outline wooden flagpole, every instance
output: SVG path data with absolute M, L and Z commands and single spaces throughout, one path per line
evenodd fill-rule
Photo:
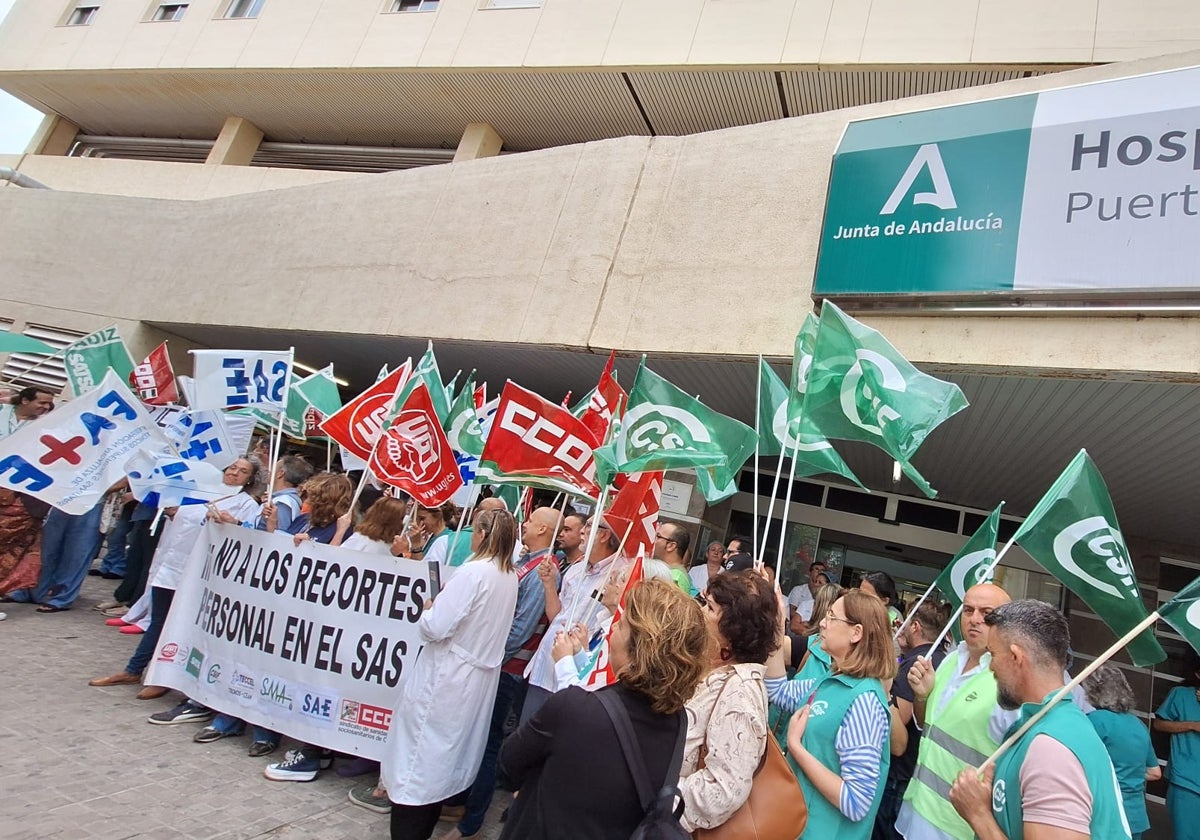
M 932 652 L 938 649 L 944 641 L 961 614 L 963 606 L 961 603 L 953 614 L 937 639 L 930 648 L 930 656 L 925 658 L 931 661 Z M 1015 543 L 1015 533 L 1014 537 L 1009 540 L 1002 548 L 994 560 L 989 566 L 986 575 L 990 576 L 1006 553 Z

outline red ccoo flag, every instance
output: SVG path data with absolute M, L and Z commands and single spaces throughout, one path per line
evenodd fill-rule
M 602 372 L 597 386 L 592 393 L 588 406 L 580 418 L 584 425 L 590 429 L 599 442 L 604 443 L 607 439 L 607 434 L 615 413 L 619 406 L 622 415 L 628 402 L 628 396 L 612 375 L 615 358 L 615 350 L 610 353 L 607 364 Z
M 629 535 L 625 542 L 625 555 L 630 556 L 641 550 L 652 553 L 660 506 L 663 478 L 663 472 L 644 472 L 629 476 L 629 480 L 618 492 L 610 509 L 604 513 L 604 518 L 620 539 L 624 538 L 627 531 Z
M 179 399 L 175 376 L 167 350 L 165 341 L 148 355 L 144 361 L 135 367 L 129 376 L 129 382 L 143 402 L 152 405 L 161 406 L 177 403 Z

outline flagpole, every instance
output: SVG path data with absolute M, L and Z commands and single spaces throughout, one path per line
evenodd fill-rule
M 460 535 L 465 523 L 469 522 L 478 500 L 478 496 L 481 490 L 481 485 L 473 483 L 471 492 L 468 498 L 468 503 L 461 516 L 452 541 L 450 547 L 446 562 L 448 566 L 453 558 Z
M 952 615 L 940 634 L 930 648 L 930 656 L 925 658 L 931 660 L 933 651 L 937 651 L 961 614 L 963 607 L 961 603 Z M 1015 534 L 998 553 L 994 561 L 987 568 L 987 572 L 978 577 L 990 577 L 1006 553 L 1015 544 Z
M 980 775 L 1018 741 L 1060 701 L 1118 652 L 1159 619 L 1159 612 L 1155 610 L 1094 660 L 1068 683 L 1057 692 L 1015 732 L 1004 741 L 993 754 L 988 757 L 978 769 Z
M 52 360 L 64 354 L 70 345 L 67 347 L 57 349 L 53 354 L 46 355 L 34 365 L 18 374 L 18 378 L 26 377 L 30 373 L 42 367 Z M 20 385 L 16 378 L 3 381 L 3 385 Z M 10 361 L 12 353 L 10 353 Z
M 754 475 L 752 549 L 756 564 L 761 566 L 758 538 L 759 501 L 758 486 L 759 465 L 761 432 L 761 399 L 763 358 L 760 352 L 758 356 L 758 366 L 756 370 L 755 425 L 756 440 L 754 454 Z
M 771 499 L 768 506 L 761 544 L 765 552 L 772 520 L 774 507 L 786 455 L 786 440 L 778 457 L 777 468 L 771 492 Z
M 786 539 L 786 527 L 788 520 L 791 499 L 795 481 L 796 466 L 798 461 L 799 437 L 799 431 L 797 430 L 796 443 L 794 447 L 789 475 L 789 483 L 786 491 L 785 502 L 781 520 L 781 532 L 776 564 L 776 580 L 778 581 L 780 577 L 782 561 Z
M 618 561 L 628 538 L 631 533 L 636 521 L 631 521 L 620 541 L 614 555 L 614 561 L 610 566 L 601 585 L 601 591 L 609 580 L 619 564 Z M 576 609 L 581 599 L 582 589 L 573 596 L 572 602 L 564 628 L 569 629 L 574 622 Z M 583 562 L 587 561 L 586 555 Z M 591 532 L 594 533 L 594 527 Z
M 893 641 L 898 640 L 901 634 L 909 624 L 917 611 L 936 587 L 936 579 L 927 589 L 918 601 L 909 610 L 902 623 L 893 636 Z
M 326 438 L 326 462 L 327 460 L 326 468 L 326 472 L 331 472 L 332 447 L 332 439 L 327 437 Z

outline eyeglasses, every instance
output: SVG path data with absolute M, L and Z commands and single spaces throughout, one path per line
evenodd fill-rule
M 667 537 L 661 534 L 655 533 L 655 540 L 662 540 L 669 543 L 674 543 L 678 542 L 675 539 Z
M 831 608 L 825 615 L 825 619 L 828 621 L 840 621 L 852 626 L 859 624 L 860 623 L 836 615 Z

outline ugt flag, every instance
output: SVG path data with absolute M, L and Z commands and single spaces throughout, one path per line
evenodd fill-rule
M 1130 556 L 1125 544 L 1105 483 L 1085 450 L 1081 450 L 1046 493 L 1014 535 L 1014 539 L 1025 551 L 1082 600 L 1119 636 L 1123 636 L 1149 615 L 1143 602 Z M 1128 645 L 1129 654 L 1136 665 L 1143 667 L 1162 661 L 1167 656 L 1156 640 L 1152 625 Z
M 1001 512 L 1004 503 L 1000 503 L 990 514 L 967 542 L 952 559 L 933 583 L 955 610 L 962 606 L 966 590 L 979 583 L 984 583 L 992 580 L 997 553 L 995 549 Z
M 287 407 L 291 377 L 291 351 L 213 350 L 193 350 L 195 399 L 190 406 L 195 410 L 232 409 L 256 406 L 279 412 L 284 411 Z
M 567 410 L 510 381 L 505 386 L 481 456 L 478 472 L 481 481 L 496 482 L 508 481 L 585 496 L 592 499 L 598 498 L 601 492 L 596 484 L 593 451 L 598 443 L 588 428 Z
M 370 456 L 368 467 L 377 478 L 408 493 L 420 504 L 426 507 L 437 507 L 449 500 L 463 485 L 452 451 L 439 421 L 425 381 L 418 381 L 398 410 L 390 426 L 383 431 Z
M 121 380 L 127 382 L 134 368 L 133 360 L 116 327 L 110 326 L 83 337 L 67 347 L 63 357 L 65 369 L 72 394 L 77 397 L 89 392 L 101 382 L 109 369 L 113 369 Z
M 185 505 L 210 503 L 237 493 L 241 489 L 224 484 L 222 471 L 210 463 L 185 459 L 173 453 L 152 453 L 143 451 L 138 453 L 126 463 L 126 469 L 132 495 L 141 502 L 156 507 L 171 507 Z
M 620 428 L 611 443 L 596 450 L 597 477 L 603 484 L 611 483 L 615 474 L 692 468 L 707 471 L 698 483 L 710 503 L 710 494 L 725 492 L 734 485 L 734 479 L 755 448 L 757 437 L 754 430 L 742 423 L 712 410 L 648 369 L 644 357 L 630 392 L 629 405 L 623 416 Z
M 171 444 L 140 402 L 116 373 L 110 370 L 94 389 L 80 397 L 60 405 L 53 411 L 21 427 L 0 442 L 0 487 L 33 496 L 67 513 L 76 515 L 88 512 L 101 500 L 110 486 L 125 478 L 125 465 L 139 450 L 170 451 Z
M 173 369 L 167 349 L 167 344 L 165 340 L 147 356 L 143 362 L 135 367 L 129 376 L 129 381 L 143 402 L 151 405 L 162 406 L 180 402 Z
M 794 420 L 790 418 L 788 389 L 769 364 L 759 357 L 759 453 L 766 456 L 789 455 L 796 460 L 796 475 L 800 477 L 826 473 L 842 475 L 861 487 L 863 485 L 828 441 L 819 435 L 808 434 L 801 439 L 799 432 L 799 412 Z
M 938 425 L 969 405 L 958 386 L 919 372 L 881 334 L 846 315 L 829 300 L 824 301 L 801 413 L 800 434 L 822 434 L 828 438 L 864 441 L 881 448 L 901 464 L 903 472 L 930 498 L 937 494 L 909 461 L 925 439 Z
M 386 424 L 397 396 L 408 381 L 412 371 L 411 358 L 402 366 L 388 373 L 324 421 L 320 428 L 330 438 L 358 459 L 367 461 Z
M 1200 577 L 1198 577 L 1169 601 L 1159 607 L 1158 612 L 1160 617 L 1188 641 L 1195 651 L 1200 652 Z

